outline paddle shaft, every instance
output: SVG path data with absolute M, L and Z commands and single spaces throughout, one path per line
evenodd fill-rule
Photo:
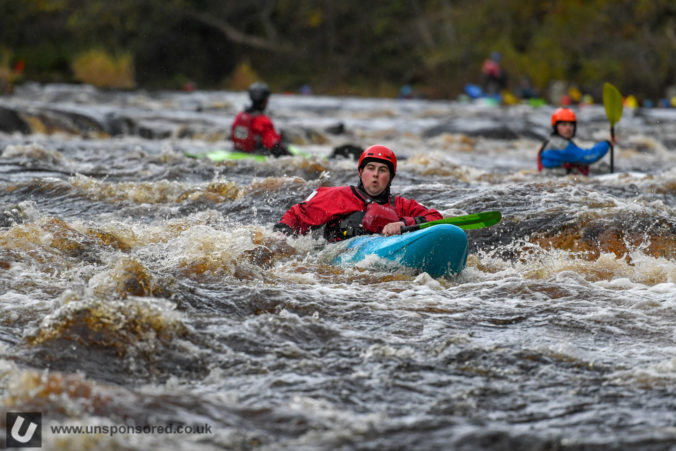
M 487 211 L 463 216 L 446 218 L 426 223 L 418 224 L 407 226 L 401 228 L 401 233 L 410 232 L 440 224 L 452 224 L 464 230 L 477 229 L 491 226 L 498 223 L 501 219 L 501 213 L 498 211 Z
M 611 125 L 610 128 L 611 139 L 610 154 L 610 173 L 614 173 L 614 146 L 613 144 L 615 141 L 614 125 Z

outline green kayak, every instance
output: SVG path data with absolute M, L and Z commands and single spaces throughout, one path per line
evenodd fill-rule
M 265 161 L 269 158 L 275 158 L 270 155 L 227 150 L 223 149 L 202 153 L 195 153 L 185 152 L 184 155 L 191 158 L 206 158 L 212 161 L 217 162 L 232 160 L 252 159 L 256 161 Z M 294 146 L 289 145 L 288 148 L 291 154 L 295 156 L 301 156 L 308 159 L 314 155 L 300 150 Z

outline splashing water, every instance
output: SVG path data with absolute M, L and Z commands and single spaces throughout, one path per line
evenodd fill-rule
M 215 163 L 183 155 L 227 147 L 230 122 L 246 101 L 244 93 L 216 92 L 171 93 L 101 92 L 88 87 L 26 85 L 0 101 L 0 111 L 18 128 L 0 133 L 0 350 L 0 395 L 6 411 L 43 413 L 43 443 L 50 449 L 102 448 L 149 449 L 670 449 L 675 441 L 676 321 L 676 114 L 671 110 L 628 110 L 617 125 L 616 174 L 609 174 L 606 161 L 594 166 L 590 178 L 536 172 L 535 154 L 548 129 L 550 109 L 519 106 L 506 108 L 438 101 L 272 96 L 269 113 L 288 138 L 313 157 Z M 469 231 L 470 251 L 467 268 L 457 276 L 439 279 L 371 264 L 345 268 L 332 265 L 335 250 L 316 237 L 280 238 L 271 229 L 286 209 L 320 186 L 357 183 L 354 161 L 326 159 L 335 145 L 388 144 L 401 159 L 392 190 L 451 216 L 487 210 L 501 210 L 504 220 L 494 227 Z M 53 426 L 146 427 L 169 424 L 190 426 L 195 433 L 59 433 Z M 579 144 L 607 138 L 608 124 L 601 105 L 579 109 Z M 326 130 L 340 122 L 346 131 L 335 136 Z

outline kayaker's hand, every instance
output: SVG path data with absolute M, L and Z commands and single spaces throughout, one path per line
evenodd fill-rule
M 396 235 L 401 234 L 401 229 L 406 225 L 402 222 L 400 221 L 398 222 L 390 223 L 383 227 L 382 231 L 382 235 L 387 236 Z

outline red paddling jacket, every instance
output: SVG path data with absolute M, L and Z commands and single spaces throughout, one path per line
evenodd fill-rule
M 392 214 L 387 216 L 390 223 L 400 221 L 407 225 L 418 224 L 438 219 L 442 219 L 442 215 L 434 209 L 427 209 L 416 201 L 398 196 L 385 196 L 385 199 L 373 199 L 360 189 L 353 186 L 321 187 L 314 191 L 306 200 L 291 207 L 283 216 L 274 229 L 288 233 L 305 234 L 310 230 L 326 225 L 324 232 L 325 238 L 330 241 L 336 241 L 363 234 L 376 233 L 362 228 L 362 222 L 370 203 L 378 204 L 380 209 L 390 209 Z M 377 232 L 382 230 L 384 224 L 379 226 Z
M 247 152 L 253 152 L 264 147 L 269 150 L 281 141 L 281 137 L 275 130 L 272 122 L 269 117 L 258 111 L 251 111 L 247 110 L 242 112 L 237 115 L 231 127 L 231 138 L 237 150 Z

